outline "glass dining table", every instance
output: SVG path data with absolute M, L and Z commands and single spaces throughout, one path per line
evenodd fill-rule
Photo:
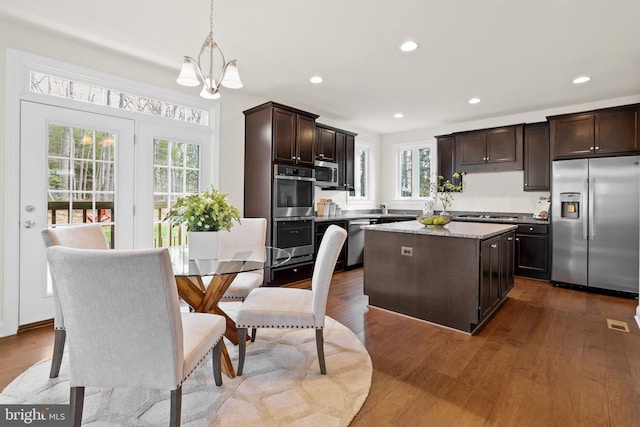
M 282 265 L 289 261 L 291 254 L 286 250 L 268 246 L 227 252 L 223 248 L 218 259 L 190 259 L 187 246 L 175 246 L 168 248 L 171 259 L 179 297 L 184 301 L 196 312 L 217 314 L 225 317 L 226 321 L 225 337 L 234 344 L 238 345 L 238 337 L 236 323 L 218 305 L 222 297 L 238 274 L 245 272 L 257 271 Z M 222 370 L 230 379 L 235 377 L 235 371 L 223 342 L 223 353 Z

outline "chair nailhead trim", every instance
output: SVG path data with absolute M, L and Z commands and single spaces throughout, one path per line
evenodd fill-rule
M 207 353 L 195 364 L 193 369 L 185 376 L 184 377 L 176 387 L 176 388 L 181 386 L 192 373 L 212 351 L 213 349 L 223 337 L 220 337 L 216 342 L 213 347 L 211 347 Z
M 243 325 L 237 324 L 236 326 L 239 328 L 285 328 L 304 329 L 308 329 L 312 328 L 317 329 L 323 329 L 323 327 L 311 326 L 306 326 L 284 325 Z

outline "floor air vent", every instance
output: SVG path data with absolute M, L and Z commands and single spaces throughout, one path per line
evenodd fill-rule
M 609 329 L 617 330 L 619 331 L 630 332 L 629 329 L 628 325 L 626 322 L 618 321 L 610 319 L 607 319 L 607 324 Z

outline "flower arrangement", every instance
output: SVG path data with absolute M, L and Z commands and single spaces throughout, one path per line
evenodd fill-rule
M 450 207 L 454 198 L 454 192 L 460 192 L 465 188 L 461 178 L 465 175 L 465 171 L 460 173 L 455 172 L 451 178 L 458 184 L 451 183 L 449 180 L 444 180 L 444 176 L 440 175 L 438 177 L 438 183 L 433 185 L 432 192 L 435 193 L 436 198 L 440 200 L 443 206 L 443 213 L 447 212 L 448 207 Z
M 188 195 L 178 199 L 165 216 L 165 220 L 173 224 L 185 224 L 189 232 L 229 230 L 232 226 L 233 220 L 240 221 L 239 211 L 227 201 L 227 194 L 219 192 L 212 185 L 210 190 L 205 192 Z

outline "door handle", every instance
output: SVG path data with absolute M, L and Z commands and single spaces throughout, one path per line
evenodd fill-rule
M 34 227 L 35 226 L 35 222 L 31 220 L 28 220 L 24 222 L 24 226 L 26 229 L 30 229 Z
M 588 233 L 588 219 L 584 217 L 584 213 L 582 216 L 583 236 L 582 235 L 583 240 L 587 240 L 589 238 Z M 582 200 L 583 199 L 582 203 L 584 204 L 585 203 L 585 199 L 590 192 L 589 187 L 589 180 L 588 178 L 584 180 L 584 191 L 581 195 Z M 588 199 L 586 202 L 589 202 Z
M 595 178 L 590 178 L 589 189 L 589 232 L 588 232 L 590 241 L 595 239 L 594 221 L 595 211 Z

